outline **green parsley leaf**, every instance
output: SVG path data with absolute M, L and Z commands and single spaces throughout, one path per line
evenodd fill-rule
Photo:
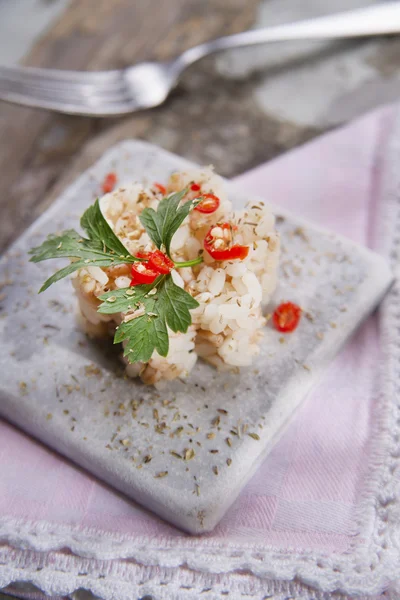
M 105 314 L 112 314 L 120 312 L 127 312 L 137 307 L 139 303 L 143 303 L 147 301 L 154 301 L 155 297 L 158 297 L 157 291 L 154 295 L 154 292 L 148 295 L 152 290 L 156 290 L 161 281 L 161 275 L 156 281 L 150 284 L 143 284 L 132 287 L 113 290 L 107 292 L 98 298 L 104 302 L 98 307 L 98 312 Z
M 198 302 L 187 292 L 173 283 L 172 275 L 161 275 L 151 284 L 110 291 L 100 297 L 102 302 L 97 311 L 106 314 L 125 313 L 124 321 L 118 326 L 114 339 L 114 343 L 125 341 L 125 355 L 131 363 L 139 361 L 147 362 L 155 350 L 162 356 L 167 356 L 169 348 L 168 328 L 175 332 L 186 332 L 192 321 L 190 311 L 198 306 Z M 40 291 L 44 291 L 53 283 L 79 269 L 90 266 L 106 267 L 121 264 L 131 263 L 140 260 L 130 254 L 108 224 L 101 211 L 98 200 L 86 210 L 81 220 L 81 225 L 88 237 L 82 237 L 74 230 L 66 230 L 60 236 L 50 235 L 42 245 L 30 251 L 32 263 L 54 258 L 70 258 L 73 262 L 57 272 L 45 282 Z M 189 190 L 185 189 L 163 199 L 158 206 L 157 211 L 146 207 L 139 218 L 156 247 L 169 254 L 172 237 L 189 213 L 202 200 L 189 201 L 180 206 L 181 201 Z M 200 262 L 200 258 L 182 263 L 175 263 L 176 267 L 183 266 L 191 266 Z
M 114 252 L 118 255 L 131 256 L 128 251 L 116 235 L 104 217 L 101 211 L 98 198 L 95 203 L 86 210 L 82 217 L 80 222 L 81 226 L 87 233 L 90 240 L 99 240 L 109 251 Z
M 127 341 L 125 347 L 124 354 L 128 359 L 129 362 L 134 363 L 140 361 L 148 363 L 155 349 L 162 356 L 167 357 L 169 348 L 169 339 L 165 321 L 156 318 L 156 317 L 144 315 L 126 323 L 121 324 L 114 339 L 114 343 L 119 343 L 126 339 Z
M 81 224 L 86 231 L 89 239 L 84 238 L 74 230 L 66 230 L 59 236 L 50 235 L 42 245 L 31 250 L 31 261 L 36 263 L 53 258 L 66 258 L 77 259 L 68 266 L 58 271 L 45 282 L 39 292 L 43 292 L 52 284 L 80 268 L 91 266 L 105 267 L 119 264 L 132 263 L 138 259 L 132 256 L 114 233 L 102 214 L 98 200 L 82 215 Z
M 158 292 L 158 296 L 160 303 L 160 312 L 165 318 L 170 329 L 175 332 L 181 332 L 185 333 L 192 321 L 191 316 L 189 311 L 199 306 L 199 303 L 187 292 L 173 282 L 172 276 L 169 275 L 164 281 L 162 286 Z
M 164 198 L 159 204 L 156 211 L 152 208 L 145 208 L 141 214 L 140 219 L 150 238 L 159 249 L 164 246 L 168 255 L 170 255 L 170 247 L 173 236 L 179 227 L 190 212 L 202 200 L 189 201 L 180 206 L 178 206 L 189 189 L 186 188 L 181 191 Z
M 185 333 L 191 323 L 190 310 L 199 306 L 198 302 L 188 293 L 173 282 L 171 275 L 159 277 L 154 284 L 136 286 L 108 292 L 99 298 L 104 302 L 98 307 L 98 312 L 105 314 L 112 314 L 118 312 L 128 313 L 127 318 L 136 312 L 138 316 L 122 323 L 118 328 L 113 343 L 119 343 L 126 340 L 124 355 L 133 363 L 139 361 L 147 362 L 155 349 L 162 356 L 167 356 L 169 348 L 167 325 L 172 331 Z

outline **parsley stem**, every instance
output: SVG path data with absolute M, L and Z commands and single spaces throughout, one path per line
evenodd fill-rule
M 203 257 L 200 256 L 195 259 L 189 261 L 183 262 L 174 262 L 175 268 L 179 268 L 190 267 L 200 264 L 203 262 Z

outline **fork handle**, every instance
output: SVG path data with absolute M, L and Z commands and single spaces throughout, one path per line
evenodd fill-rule
M 311 40 L 361 37 L 388 34 L 394 34 L 400 32 L 400 2 L 388 2 L 379 5 L 307 20 L 260 29 L 253 30 L 219 38 L 191 48 L 184 52 L 172 65 L 180 72 L 191 64 L 208 55 L 220 51 L 241 47 L 273 42 L 296 40 Z

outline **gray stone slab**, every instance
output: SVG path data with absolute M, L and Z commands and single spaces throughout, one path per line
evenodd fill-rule
M 79 216 L 98 193 L 104 176 L 110 169 L 116 170 L 121 183 L 136 180 L 165 181 L 171 171 L 188 167 L 188 161 L 143 142 L 127 141 L 113 148 L 74 184 L 62 196 L 17 242 L 0 264 L 0 278 L 5 296 L 2 303 L 5 314 L 0 321 L 0 414 L 31 434 L 167 520 L 193 534 L 211 530 L 219 521 L 278 439 L 306 395 L 347 338 L 376 305 L 391 282 L 391 275 L 384 259 L 366 249 L 275 208 L 283 243 L 280 284 L 274 300 L 289 299 L 301 305 L 307 313 L 297 331 L 281 342 L 281 334 L 267 326 L 260 355 L 251 368 L 242 369 L 240 373 L 219 373 L 199 360 L 188 380 L 171 382 L 161 391 L 123 377 L 119 361 L 111 342 L 102 344 L 87 340 L 77 327 L 74 314 L 76 302 L 70 281 L 64 280 L 39 296 L 36 292 L 43 281 L 58 266 L 52 261 L 39 266 L 27 262 L 27 249 L 41 242 L 46 234 L 66 227 L 77 227 Z M 245 193 L 229 182 L 229 192 L 235 206 L 240 207 L 247 199 Z M 175 457 L 171 452 L 182 454 L 186 448 L 193 448 L 196 456 L 187 461 Z M 161 433 L 153 409 L 165 426 Z M 164 478 L 156 477 L 160 472 L 169 472 Z

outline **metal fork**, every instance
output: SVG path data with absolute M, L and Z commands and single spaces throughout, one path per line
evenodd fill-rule
M 10 68 L 0 66 L 0 99 L 19 104 L 71 114 L 94 116 L 108 116 L 119 115 L 157 106 L 163 102 L 177 83 L 181 74 L 189 65 L 210 54 L 224 50 L 272 42 L 295 40 L 310 40 L 361 37 L 400 33 L 400 2 L 388 2 L 377 6 L 261 29 L 253 30 L 224 37 L 190 48 L 173 61 L 165 62 L 144 62 L 125 69 L 99 72 L 87 72 L 20 67 Z

